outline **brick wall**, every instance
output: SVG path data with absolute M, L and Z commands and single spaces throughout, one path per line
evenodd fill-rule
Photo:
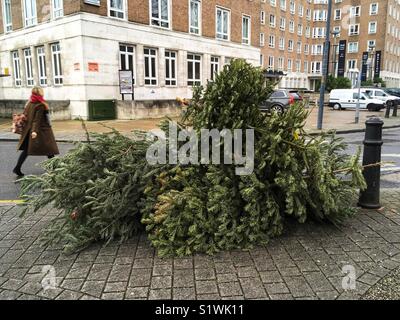
M 229 9 L 231 13 L 231 41 L 241 43 L 242 41 L 242 14 L 250 15 L 252 18 L 251 35 L 251 44 L 258 46 L 260 27 L 259 23 L 260 9 L 260 1 L 240 0 L 208 0 L 202 2 L 202 36 L 211 38 L 215 38 L 215 24 L 216 6 L 220 6 Z M 189 11 L 189 5 L 188 0 L 172 0 L 172 29 L 181 32 L 188 32 L 189 28 L 189 23 L 188 19 Z M 78 12 L 84 12 L 107 16 L 107 1 L 103 0 L 100 6 L 91 5 L 84 3 L 84 0 L 79 1 L 75 0 L 64 0 L 64 15 L 69 15 Z M 149 25 L 149 0 L 128 0 L 128 20 L 134 22 Z M 12 9 L 13 31 L 23 28 L 23 21 L 21 5 L 22 1 L 16 0 L 12 0 Z M 50 0 L 37 0 L 38 23 L 42 23 L 50 20 L 51 16 L 51 11 Z M 0 17 L 0 34 L 4 32 L 3 27 L 3 14 Z

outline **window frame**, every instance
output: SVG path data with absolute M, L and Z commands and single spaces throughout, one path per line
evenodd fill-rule
M 60 43 L 51 43 L 50 45 L 51 51 L 53 78 L 53 82 L 54 86 L 62 86 L 64 83 L 63 69 L 62 65 L 61 52 L 61 47 Z M 58 48 L 55 51 L 54 48 Z M 57 61 L 55 63 L 55 57 Z
M 167 4 L 167 10 L 168 20 L 162 19 L 161 14 L 161 10 L 162 2 L 163 0 L 149 0 L 149 7 L 150 25 L 154 27 L 165 29 L 171 29 L 172 27 L 172 18 L 171 1 L 169 0 L 165 0 L 165 1 L 169 2 Z M 158 18 L 154 18 L 153 15 L 153 7 L 152 2 L 154 1 L 158 1 L 158 11 L 159 13 Z M 168 24 L 165 26 L 161 25 L 164 23 Z M 153 23 L 158 21 L 158 24 Z
M 144 47 L 143 49 L 144 63 L 144 85 L 147 86 L 154 87 L 158 86 L 158 51 L 156 48 L 148 47 Z M 146 76 L 146 61 L 148 61 L 149 65 L 149 76 Z M 154 58 L 154 74 L 152 74 L 152 61 Z M 155 54 L 153 56 L 152 52 L 154 50 Z M 148 52 L 150 53 L 146 53 L 146 50 L 150 51 Z
M 37 64 L 38 68 L 38 73 L 39 85 L 43 87 L 47 86 L 48 85 L 47 72 L 46 52 L 46 50 L 44 46 L 43 46 L 36 47 Z
M 178 52 L 173 50 L 166 50 L 165 53 L 165 85 L 169 87 L 177 87 L 178 83 L 178 73 L 177 69 L 178 61 Z M 167 71 L 167 64 L 169 67 L 170 76 L 168 76 Z M 172 70 L 174 70 L 175 77 L 172 77 Z M 171 53 L 175 55 L 176 56 L 171 56 Z M 171 62 L 174 61 L 174 64 Z

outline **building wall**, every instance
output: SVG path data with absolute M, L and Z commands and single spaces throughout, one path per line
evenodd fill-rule
M 87 13 L 73 15 L 54 21 L 49 24 L 41 24 L 34 27 L 13 32 L 0 37 L 0 68 L 12 68 L 11 52 L 17 49 L 20 55 L 21 69 L 25 70 L 23 55 L 23 49 L 30 47 L 34 53 L 38 45 L 45 45 L 49 83 L 45 90 L 48 100 L 71 100 L 71 111 L 72 117 L 80 116 L 87 117 L 87 101 L 91 99 L 120 99 L 118 71 L 120 67 L 119 56 L 119 44 L 131 44 L 135 48 L 136 72 L 135 100 L 166 100 L 178 97 L 190 98 L 192 93 L 191 88 L 187 83 L 187 51 L 202 55 L 202 75 L 201 80 L 204 85 L 211 76 L 210 60 L 212 56 L 219 56 L 221 69 L 225 62 L 225 58 L 238 57 L 246 59 L 255 65 L 259 64 L 259 48 L 240 44 L 225 40 L 223 47 L 218 40 L 149 26 Z M 27 85 L 25 73 L 22 72 L 22 87 L 15 87 L 14 76 L 0 80 L 3 89 L 0 93 L 0 99 L 23 99 L 28 97 L 30 89 Z M 146 86 L 144 82 L 144 47 L 156 48 L 157 52 L 158 72 L 158 84 L 154 86 Z M 177 54 L 178 71 L 177 86 L 168 88 L 165 83 L 165 72 L 164 55 L 166 49 L 174 50 Z M 51 62 L 50 45 L 55 42 L 59 42 L 61 46 L 62 63 L 64 84 L 56 87 L 51 78 L 53 72 Z M 37 61 L 36 56 L 33 60 L 35 79 L 35 83 L 38 83 Z M 89 65 L 95 63 L 98 67 L 98 71 L 90 71 Z M 52 33 L 48 32 L 51 27 Z

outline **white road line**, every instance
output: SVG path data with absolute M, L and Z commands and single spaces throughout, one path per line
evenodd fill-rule
M 390 167 L 386 168 L 381 168 L 381 172 L 397 171 L 400 171 L 400 167 Z
M 396 158 L 400 158 L 400 154 L 382 154 L 382 157 L 387 157 Z

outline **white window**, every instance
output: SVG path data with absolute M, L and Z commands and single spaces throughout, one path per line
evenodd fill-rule
M 13 63 L 14 75 L 15 86 L 19 87 L 22 85 L 21 72 L 20 60 L 18 51 L 13 51 L 12 54 Z
M 166 28 L 170 28 L 170 1 L 168 0 L 150 0 L 151 10 L 150 9 L 151 15 L 151 23 L 152 25 L 161 27 Z
M 133 83 L 134 85 L 135 83 L 135 71 L 136 67 L 135 60 L 135 49 L 133 46 L 121 44 L 120 47 L 120 69 L 124 71 L 128 70 L 132 71 Z
M 376 15 L 378 14 L 379 4 L 377 3 L 371 3 L 370 6 L 370 15 Z
M 113 17 L 121 19 L 125 19 L 126 11 L 126 5 L 125 0 L 108 0 L 108 13 L 110 17 Z
M 225 40 L 229 40 L 230 26 L 230 11 L 220 8 L 217 7 L 216 12 L 216 38 Z
M 189 0 L 190 2 L 189 13 L 190 29 L 190 33 L 200 35 L 201 21 L 201 4 L 200 0 Z
M 350 17 L 359 17 L 361 14 L 361 6 L 353 6 L 355 7 L 351 7 L 350 10 Z
M 3 0 L 3 12 L 4 28 L 5 32 L 9 32 L 12 31 L 12 17 L 11 4 L 11 0 Z
M 64 15 L 63 6 L 63 0 L 52 0 L 52 11 L 53 19 L 59 18 L 63 16 Z
M 157 53 L 156 49 L 150 48 L 144 48 L 145 71 L 145 85 L 156 86 L 158 81 L 157 80 Z
M 33 68 L 32 61 L 32 53 L 30 48 L 23 50 L 24 54 L 25 68 L 25 72 L 26 76 L 27 86 L 34 86 Z
M 373 22 L 369 22 L 369 26 L 368 31 L 369 34 L 376 34 L 377 32 L 377 22 L 375 21 Z
M 358 24 L 353 24 L 355 25 L 350 25 L 349 28 L 349 36 L 358 35 L 359 35 L 360 29 L 360 25 Z
M 351 59 L 352 60 L 348 60 L 347 63 L 347 70 L 354 69 L 358 68 L 357 67 L 357 60 Z
M 201 64 L 202 58 L 201 60 L 201 55 L 193 54 L 189 53 L 187 56 L 188 76 L 188 82 L 187 82 L 189 86 L 198 85 L 202 84 L 201 83 Z
M 274 56 L 269 56 L 268 59 L 268 69 L 273 70 L 274 70 L 275 65 L 274 60 Z
M 57 85 L 62 85 L 63 83 L 63 77 L 61 61 L 61 48 L 59 43 L 56 43 L 51 45 L 52 59 L 53 75 L 54 79 L 54 84 Z
M 36 0 L 23 0 L 23 5 L 24 5 L 23 9 L 24 13 L 24 23 L 25 27 L 32 26 L 37 24 L 37 17 L 36 4 Z
M 242 43 L 245 44 L 250 44 L 250 38 L 251 30 L 250 32 L 251 26 L 251 18 L 248 16 L 243 16 L 242 19 Z
M 211 57 L 211 80 L 214 81 L 216 76 L 219 72 L 219 57 L 213 57 L 215 56 Z
M 165 51 L 165 65 L 166 76 L 165 80 L 167 86 L 176 86 L 177 84 L 177 53 L 174 51 Z
M 37 48 L 37 58 L 39 77 L 39 84 L 42 86 L 46 86 L 47 84 L 47 77 L 46 64 L 45 49 L 43 46 Z
M 260 16 L 260 23 L 264 25 L 265 25 L 265 18 L 266 20 L 265 16 L 266 18 L 265 13 L 265 11 L 261 11 Z
M 348 52 L 351 53 L 357 53 L 358 51 L 358 42 L 350 42 L 348 48 Z
M 265 44 L 265 34 L 264 33 L 260 33 L 260 45 L 262 48 Z

